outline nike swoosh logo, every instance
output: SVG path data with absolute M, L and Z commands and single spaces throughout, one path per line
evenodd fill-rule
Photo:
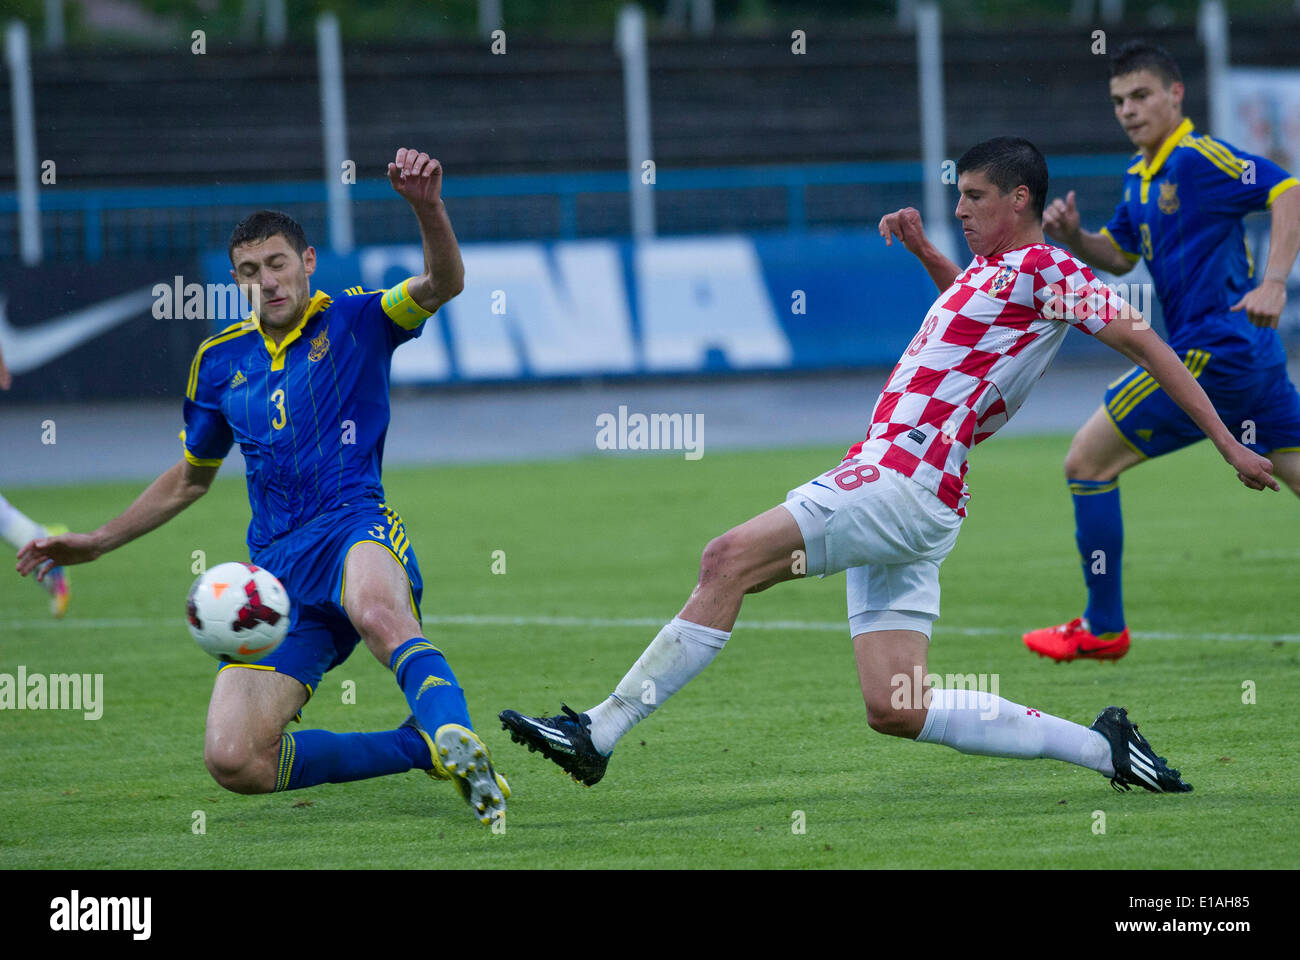
M 7 298 L 0 294 L 0 348 L 12 373 L 19 374 L 34 370 L 150 308 L 154 298 L 151 286 L 105 300 L 88 307 L 48 320 L 37 326 L 18 329 L 10 324 L 7 315 Z
M 269 648 L 272 644 L 267 644 L 257 648 L 249 648 L 245 642 L 238 648 L 237 652 L 242 655 L 249 655 L 260 652 Z

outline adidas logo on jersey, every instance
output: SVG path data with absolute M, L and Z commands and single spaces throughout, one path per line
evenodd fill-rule
M 247 380 L 241 369 L 235 374 L 230 383 L 230 389 L 234 389 L 245 384 Z

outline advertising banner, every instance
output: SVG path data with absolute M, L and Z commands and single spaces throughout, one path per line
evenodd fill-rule
M 600 240 L 465 245 L 466 289 L 427 324 L 422 337 L 399 348 L 392 361 L 394 383 L 488 382 L 607 376 L 666 376 L 893 366 L 921 325 L 937 293 L 923 267 L 898 244 L 888 248 L 874 230 L 800 234 L 665 238 L 652 241 Z M 347 257 L 320 253 L 312 287 L 336 296 L 350 286 L 379 291 L 423 271 L 421 248 L 413 245 L 363 247 Z M 1085 336 L 1070 336 L 1061 354 L 1076 357 L 1106 350 Z M 203 261 L 211 283 L 230 281 L 225 254 L 212 254 Z

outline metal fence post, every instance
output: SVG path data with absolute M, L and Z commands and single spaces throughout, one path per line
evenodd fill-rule
M 7 26 L 5 39 L 6 59 L 10 76 L 20 247 L 22 262 L 30 267 L 39 264 L 43 257 L 39 197 L 39 175 L 37 158 L 31 68 L 27 27 L 20 21 L 14 20 Z
M 323 129 L 324 160 L 330 246 L 337 253 L 350 253 L 354 245 L 352 212 L 348 188 L 342 179 L 343 165 L 347 158 L 347 140 L 341 46 L 337 17 L 332 13 L 327 12 L 320 15 L 317 21 L 317 41 L 319 76 Z
M 493 32 L 503 28 L 503 17 L 502 0 L 478 0 L 477 24 L 479 35 L 485 39 L 490 39 Z
M 287 38 L 287 17 L 285 0 L 267 0 L 265 11 L 264 31 L 267 45 L 272 48 L 282 48 Z
M 1229 46 L 1227 13 L 1221 0 L 1202 0 L 1198 17 L 1198 33 L 1205 50 L 1210 131 L 1216 136 L 1226 136 L 1229 124 L 1228 82 Z
M 616 29 L 616 45 L 623 62 L 630 204 L 633 237 L 642 238 L 654 237 L 656 231 L 653 186 L 642 181 L 642 163 L 652 161 L 645 21 L 644 12 L 634 4 L 627 4 L 620 11 Z
M 927 232 L 936 246 L 945 256 L 955 260 L 956 249 L 952 234 L 948 204 L 942 175 L 946 146 L 946 121 L 943 83 L 942 30 L 941 14 L 937 3 L 932 0 L 924 0 L 915 7 L 919 101 L 921 128 L 923 212 Z
M 65 14 L 63 0 L 44 0 L 43 12 L 45 44 L 46 49 L 52 51 L 61 51 L 65 42 Z

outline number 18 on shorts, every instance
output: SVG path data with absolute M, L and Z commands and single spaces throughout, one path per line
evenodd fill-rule
M 939 615 L 938 568 L 953 547 L 963 518 L 917 482 L 891 469 L 860 459 L 851 459 L 790 491 L 783 506 L 792 514 L 804 537 L 808 575 L 824 576 L 848 570 L 849 619 L 865 613 L 907 611 L 931 621 Z

